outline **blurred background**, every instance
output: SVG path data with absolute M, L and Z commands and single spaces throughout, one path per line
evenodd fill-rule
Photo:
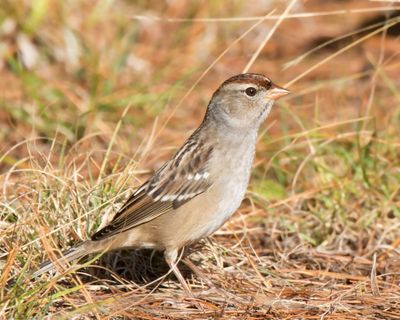
M 400 243 L 400 72 L 400 5 L 399 1 L 313 0 L 296 1 L 264 47 L 264 42 L 290 3 L 281 0 L 239 1 L 212 1 L 44 0 L 26 1 L 0 0 L 0 180 L 2 188 L 0 219 L 1 254 L 3 258 L 18 247 L 18 253 L 4 263 L 10 267 L 0 279 L 0 284 L 10 276 L 40 263 L 44 244 L 38 240 L 39 235 L 48 235 L 52 247 L 63 248 L 88 236 L 101 223 L 104 210 L 127 194 L 173 153 L 200 123 L 211 95 L 225 79 L 244 70 L 253 58 L 249 71 L 265 74 L 278 84 L 289 88 L 292 93 L 276 105 L 261 131 L 254 170 L 248 194 L 239 212 L 225 228 L 213 237 L 222 252 L 249 250 L 244 256 L 233 254 L 226 264 L 234 265 L 254 254 L 277 274 L 285 269 L 278 280 L 266 271 L 271 296 L 291 298 L 291 293 L 280 291 L 291 279 L 304 279 L 290 270 L 302 268 L 368 277 L 374 262 L 378 273 L 398 269 L 400 259 L 397 247 Z M 235 249 L 236 233 L 253 228 L 245 237 L 249 242 Z M 390 303 L 390 288 L 381 283 L 382 301 Z M 346 290 L 353 285 L 345 278 L 336 279 Z M 246 290 L 258 290 L 256 276 Z M 348 260 L 346 255 L 362 257 L 355 262 Z M 385 279 L 386 283 L 396 283 L 396 278 Z M 328 260 L 320 251 L 332 253 Z M 314 281 L 319 279 L 317 274 L 308 274 Z M 369 307 L 379 308 L 371 298 Z
M 3 1 L 0 10 L 0 135 L 3 153 L 14 147 L 0 164 L 3 171 L 26 155 L 26 144 L 15 145 L 27 139 L 36 139 L 36 147 L 42 151 L 48 150 L 53 139 L 71 145 L 83 138 L 94 149 L 108 146 L 107 135 L 111 134 L 124 109 L 129 106 L 119 137 L 118 145 L 122 152 L 132 156 L 138 146 L 138 142 L 148 136 L 155 118 L 163 125 L 166 119 L 171 120 L 155 143 L 160 146 L 178 141 L 199 123 L 212 92 L 228 77 L 242 71 L 273 26 L 287 4 L 285 1 L 238 1 L 218 2 L 196 1 L 54 1 L 50 0 L 26 1 Z M 303 131 L 302 123 L 311 128 L 372 115 L 380 117 L 375 123 L 385 129 L 395 117 L 393 113 L 398 99 L 397 55 L 399 46 L 399 24 L 369 37 L 364 41 L 356 42 L 385 25 L 385 21 L 399 14 L 389 1 L 311 1 L 297 1 L 290 13 L 293 17 L 285 20 L 252 65 L 250 71 L 266 74 L 282 86 L 306 71 L 311 71 L 289 87 L 294 93 L 283 103 L 284 107 L 273 111 L 268 137 Z M 216 63 L 190 94 L 180 101 L 204 71 L 213 63 Z M 272 16 L 251 30 L 240 42 L 234 43 L 263 16 L 268 14 Z M 331 128 L 344 131 L 345 124 Z M 302 59 L 296 60 L 310 50 L 315 50 Z M 371 102 L 371 86 L 374 86 L 374 98 Z M 226 48 L 230 48 L 220 59 L 216 60 Z M 325 60 L 324 64 L 312 70 L 319 63 Z

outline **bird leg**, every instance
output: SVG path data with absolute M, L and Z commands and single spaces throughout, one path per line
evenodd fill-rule
M 164 253 L 165 259 L 167 263 L 183 287 L 187 295 L 191 297 L 191 298 L 195 298 L 191 290 L 177 266 L 179 260 L 178 258 L 178 254 L 177 250 L 171 250 L 173 251 L 166 250 Z

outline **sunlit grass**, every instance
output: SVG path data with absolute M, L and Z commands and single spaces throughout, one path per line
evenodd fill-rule
M 357 319 L 367 314 L 388 318 L 399 316 L 400 172 L 400 98 L 397 53 L 389 50 L 389 44 L 399 40 L 385 38 L 385 31 L 397 18 L 348 43 L 336 52 L 321 52 L 303 46 L 292 52 L 293 31 L 300 26 L 284 19 L 271 38 L 267 35 L 285 8 L 281 3 L 272 2 L 260 12 L 238 2 L 231 6 L 177 2 L 173 5 L 108 1 L 94 3 L 37 1 L 20 5 L 7 0 L 0 8 L 0 36 L 6 49 L 0 52 L 0 136 L 2 140 L 0 159 L 2 196 L 0 206 L 0 318 L 21 319 L 52 317 L 70 319 L 78 314 L 92 317 L 171 318 L 176 319 L 218 317 L 229 319 L 246 315 L 262 318 L 293 319 L 299 316 L 335 319 L 351 312 L 347 319 Z M 291 83 L 292 95 L 277 104 L 261 133 L 250 187 L 242 207 L 230 221 L 190 257 L 216 287 L 225 291 L 225 296 L 211 290 L 201 278 L 191 274 L 187 278 L 195 292 L 205 291 L 195 303 L 184 297 L 178 283 L 166 275 L 168 270 L 156 254 L 121 252 L 80 262 L 96 266 L 79 277 L 74 272 L 77 262 L 59 276 L 30 279 L 29 274 L 45 259 L 55 259 L 63 249 L 87 238 L 113 215 L 126 197 L 173 153 L 200 121 L 213 90 L 227 77 L 242 70 L 247 65 L 253 71 L 265 73 L 279 84 Z M 347 13 L 347 17 L 380 9 L 355 7 L 322 11 L 315 7 L 309 12 L 289 12 L 286 17 L 304 19 Z M 337 40 L 344 34 L 357 34 L 338 25 Z M 29 54 L 39 57 L 34 61 L 27 61 Z M 375 38 L 380 41 L 378 50 L 372 42 Z M 157 18 L 133 19 L 136 15 Z M 288 61 L 297 61 L 285 69 Z M 304 23 L 304 33 L 311 31 Z

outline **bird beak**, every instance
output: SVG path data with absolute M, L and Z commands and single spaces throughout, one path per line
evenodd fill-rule
M 274 84 L 272 84 L 272 86 L 269 91 L 270 91 L 266 98 L 266 99 L 271 100 L 269 99 L 276 100 L 290 93 L 290 91 L 284 88 L 278 86 Z

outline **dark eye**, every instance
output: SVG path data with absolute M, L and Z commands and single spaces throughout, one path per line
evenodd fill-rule
M 257 92 L 257 90 L 253 87 L 248 87 L 245 91 L 245 93 L 249 96 L 254 96 Z

